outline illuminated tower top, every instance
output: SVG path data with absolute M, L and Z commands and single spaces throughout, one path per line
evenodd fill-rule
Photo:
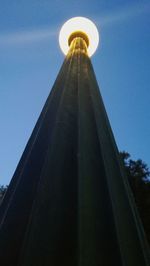
M 71 19 L 70 19 L 62 26 L 59 37 L 59 42 L 61 49 L 66 56 L 68 52 L 70 47 L 71 42 L 75 37 L 79 37 L 83 38 L 86 43 L 87 47 L 87 51 L 89 56 L 92 56 L 95 52 L 98 46 L 99 42 L 99 34 L 97 29 L 94 23 L 90 20 L 86 18 L 82 17 L 75 17 Z

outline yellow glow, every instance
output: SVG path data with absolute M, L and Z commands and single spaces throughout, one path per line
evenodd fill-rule
M 85 33 L 88 36 L 89 40 L 89 45 L 87 49 L 89 57 L 90 56 L 92 56 L 96 50 L 99 42 L 99 36 L 98 31 L 94 23 L 90 20 L 86 18 L 82 17 L 76 17 L 69 19 L 62 27 L 60 31 L 59 38 L 59 42 L 61 49 L 65 55 L 67 54 L 69 49 L 68 40 L 71 34 L 76 31 L 80 31 Z

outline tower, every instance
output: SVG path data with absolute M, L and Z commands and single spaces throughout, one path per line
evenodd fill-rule
M 26 147 L 8 189 L 0 209 L 0 261 L 2 266 L 55 266 L 59 265 L 72 266 L 114 266 L 150 266 L 148 247 L 123 168 L 100 93 L 88 52 L 93 53 L 90 49 L 93 36 L 88 31 L 90 25 L 79 27 L 82 20 L 88 20 L 81 19 L 79 24 L 76 19 L 75 27 L 66 39 L 69 50 L 52 89 Z M 63 28 L 61 32 L 65 33 Z

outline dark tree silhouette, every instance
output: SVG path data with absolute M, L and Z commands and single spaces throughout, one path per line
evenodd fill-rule
M 6 192 L 8 186 L 6 186 L 0 185 L 0 204 L 2 200 L 4 195 Z
M 147 164 L 140 159 L 136 160 L 132 160 L 130 154 L 124 151 L 119 153 L 121 154 L 120 155 L 123 160 L 125 167 L 125 168 L 127 175 L 135 200 L 143 226 L 149 243 L 150 245 L 150 172 L 148 167 Z

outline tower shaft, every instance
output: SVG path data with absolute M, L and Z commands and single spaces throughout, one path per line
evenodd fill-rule
M 86 42 L 79 36 L 72 41 L 70 50 L 65 60 L 45 105 L 31 136 L 3 201 L 0 214 L 1 219 L 0 240 L 0 260 L 3 266 L 47 266 L 51 265 L 80 266 L 95 266 L 104 265 L 111 266 L 116 265 L 121 266 L 144 266 L 149 265 L 149 257 L 147 243 L 139 219 L 119 155 L 100 93 L 92 65 L 88 56 Z

